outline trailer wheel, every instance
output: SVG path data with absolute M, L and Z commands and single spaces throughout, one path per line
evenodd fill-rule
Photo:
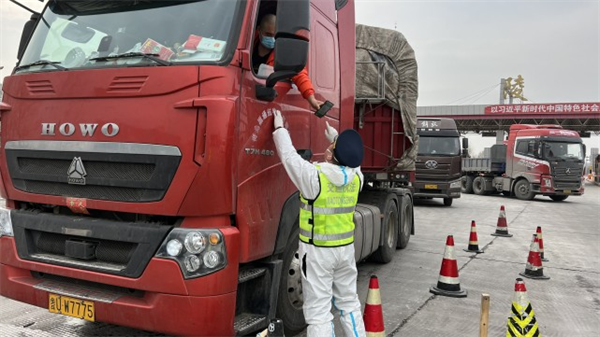
M 473 177 L 468 175 L 466 175 L 461 178 L 461 191 L 462 193 L 471 194 L 473 193 Z
M 452 205 L 453 201 L 453 198 L 443 198 L 443 200 L 444 206 L 448 206 L 448 207 Z
M 382 227 L 383 243 L 372 256 L 373 260 L 380 263 L 387 263 L 391 261 L 396 250 L 398 235 L 399 218 L 398 207 L 393 194 L 389 193 L 385 201 L 383 209 L 383 223 Z
M 485 187 L 485 178 L 484 178 L 480 176 L 478 177 L 476 177 L 473 181 L 472 187 L 474 194 L 479 195 L 484 195 L 486 194 Z
M 413 208 L 412 199 L 408 195 L 404 195 L 400 201 L 400 219 L 399 236 L 397 244 L 397 248 L 403 249 L 407 246 L 412 232 L 413 224 Z
M 289 336 L 296 335 L 306 328 L 305 320 L 302 308 L 303 306 L 303 299 L 301 279 L 300 258 L 298 255 L 299 239 L 299 226 L 297 221 L 294 228 L 288 239 L 285 250 L 283 254 L 283 269 L 281 275 L 277 305 L 277 317 L 282 319 L 284 324 L 285 334 Z
M 515 185 L 514 190 L 515 195 L 518 199 L 525 200 L 532 200 L 535 196 L 535 195 L 528 180 L 524 179 L 520 179 Z
M 557 202 L 566 200 L 569 197 L 566 195 L 551 195 L 553 196 L 549 196 L 553 201 L 557 201 Z

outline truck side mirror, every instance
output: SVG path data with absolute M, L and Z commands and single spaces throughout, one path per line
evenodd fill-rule
M 464 137 L 463 139 L 462 137 L 462 148 L 464 149 L 468 149 L 469 145 L 468 147 L 468 138 Z
M 277 82 L 288 79 L 296 75 L 303 70 L 306 65 L 308 57 L 310 25 L 310 0 L 279 0 L 277 7 L 277 21 L 274 63 L 274 72 L 266 79 L 266 86 L 257 85 L 256 89 L 257 99 L 267 101 L 273 101 L 277 94 L 274 87 Z
M 40 13 L 33 13 L 30 18 L 25 24 L 23 28 L 22 33 L 19 44 L 17 56 L 18 60 L 21 60 L 25 50 L 26 45 L 32 34 L 34 29 L 37 22 L 40 18 Z

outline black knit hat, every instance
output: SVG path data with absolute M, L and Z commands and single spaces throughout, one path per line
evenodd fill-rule
M 350 129 L 346 129 L 338 136 L 335 142 L 333 152 L 335 158 L 340 165 L 355 168 L 361 165 L 364 155 L 364 151 L 362 139 L 360 135 L 356 130 Z

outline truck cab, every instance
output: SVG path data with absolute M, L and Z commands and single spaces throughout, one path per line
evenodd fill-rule
M 417 131 L 419 136 L 418 147 L 418 154 L 416 164 L 416 180 L 413 185 L 415 198 L 443 198 L 444 206 L 452 206 L 453 199 L 461 197 L 461 159 L 460 136 L 455 123 L 453 119 L 443 118 L 419 118 L 417 122 Z

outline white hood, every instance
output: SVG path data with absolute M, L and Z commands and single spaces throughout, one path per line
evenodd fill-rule
M 343 166 L 336 165 L 328 163 L 319 163 L 320 170 L 334 185 L 338 186 L 342 186 L 351 182 L 355 177 L 358 173 L 361 183 L 362 188 L 363 177 L 359 167 L 355 168 L 351 168 Z

